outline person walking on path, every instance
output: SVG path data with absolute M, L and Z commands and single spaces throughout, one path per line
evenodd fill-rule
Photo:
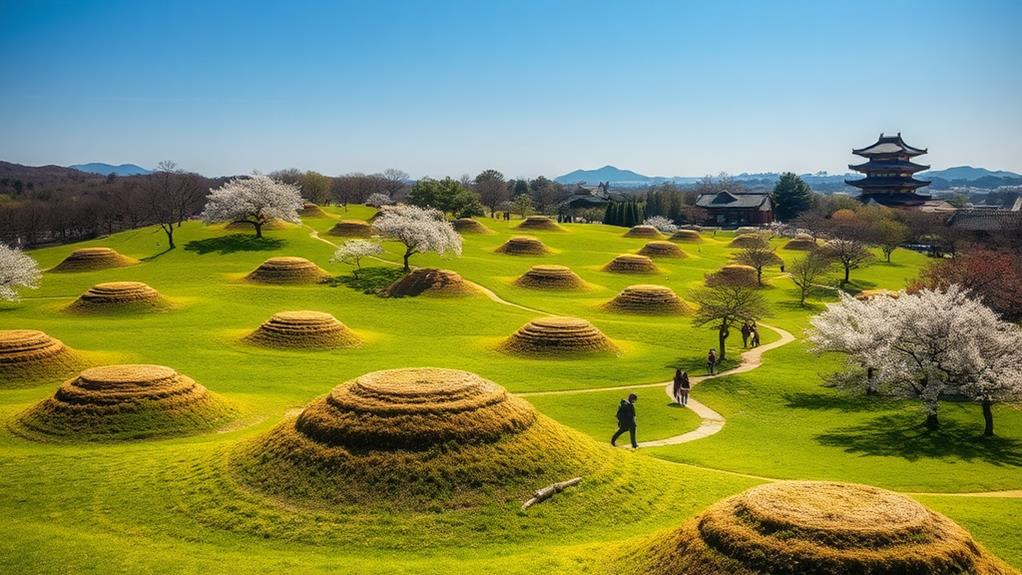
M 706 359 L 707 369 L 709 375 L 713 375 L 717 361 L 717 357 L 714 349 L 710 349 Z
M 677 368 L 673 380 L 673 386 L 672 390 L 674 399 L 678 405 L 684 405 L 683 391 L 688 381 L 688 374 Z
M 760 344 L 760 338 L 758 330 L 756 327 L 751 327 L 751 343 L 752 347 L 758 347 Z
M 741 328 L 741 334 L 743 342 L 743 348 L 748 348 L 749 338 L 752 332 L 752 328 L 747 320 L 743 324 Z
M 688 373 L 687 372 L 683 372 L 680 379 L 681 379 L 680 383 L 676 383 L 678 390 L 676 393 L 676 397 L 680 406 L 687 406 L 691 385 Z
M 616 442 L 619 437 L 626 432 L 629 432 L 631 443 L 633 449 L 637 449 L 638 445 L 636 439 L 636 413 L 634 404 L 637 399 L 637 395 L 633 393 L 628 395 L 627 400 L 623 399 L 620 403 L 617 412 L 618 429 L 613 435 L 611 439 L 611 445 L 616 447 Z

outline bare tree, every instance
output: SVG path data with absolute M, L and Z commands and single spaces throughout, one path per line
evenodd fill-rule
M 406 183 L 409 179 L 409 174 L 399 169 L 390 168 L 383 171 L 381 183 L 384 191 L 389 197 L 393 199 L 397 198 L 397 194 L 406 186 Z
M 144 178 L 142 189 L 148 211 L 148 220 L 158 225 L 166 233 L 169 249 L 175 249 L 174 235 L 175 227 L 180 227 L 183 221 L 193 215 L 203 196 L 203 190 L 200 178 L 177 168 L 175 163 L 168 161 L 159 162 L 156 170 Z
M 823 255 L 840 264 L 844 271 L 844 278 L 841 284 L 847 284 L 850 280 L 850 270 L 866 266 L 875 259 L 866 244 L 856 239 L 842 238 L 836 238 L 829 241 L 818 249 Z
M 833 261 L 824 256 L 817 250 L 812 250 L 803 257 L 795 259 L 789 267 L 791 278 L 800 291 L 800 305 L 805 306 L 806 299 L 814 286 L 818 284 L 829 271 L 833 264 Z
M 694 323 L 698 326 L 713 324 L 718 331 L 719 359 L 724 360 L 726 356 L 726 341 L 730 334 L 731 329 L 737 322 L 754 321 L 766 315 L 767 311 L 765 300 L 758 290 L 752 287 L 733 285 L 717 285 L 699 290 L 693 293 L 693 300 L 700 306 L 694 318 Z
M 477 175 L 475 179 L 475 189 L 479 194 L 481 203 L 489 208 L 491 218 L 502 203 L 510 199 L 509 194 L 504 176 L 498 170 L 488 169 Z
M 737 261 L 742 264 L 755 268 L 757 275 L 757 285 L 763 286 L 762 277 L 763 268 L 769 265 L 779 265 L 784 262 L 771 248 L 763 246 L 744 248 L 737 256 Z

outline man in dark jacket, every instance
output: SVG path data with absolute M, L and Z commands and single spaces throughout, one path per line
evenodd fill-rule
M 636 439 L 636 413 L 634 404 L 637 399 L 637 395 L 633 393 L 628 396 L 627 400 L 621 400 L 617 413 L 618 429 L 612 437 L 611 442 L 612 446 L 616 446 L 616 441 L 624 432 L 629 432 L 631 442 L 633 449 L 639 448 Z

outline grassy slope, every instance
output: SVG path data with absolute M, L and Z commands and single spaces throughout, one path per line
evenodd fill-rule
M 43 330 L 102 360 L 165 363 L 237 402 L 243 427 L 230 433 L 131 445 L 82 448 L 39 445 L 0 435 L 0 512 L 7 518 L 0 529 L 0 569 L 41 572 L 135 570 L 164 571 L 254 572 L 299 567 L 303 571 L 327 570 L 342 565 L 356 572 L 422 572 L 419 552 L 377 551 L 353 541 L 323 547 L 294 513 L 268 518 L 217 489 L 196 500 L 190 483 L 216 482 L 221 474 L 209 464 L 225 446 L 269 429 L 289 408 L 298 407 L 345 379 L 375 369 L 428 365 L 473 370 L 515 391 L 541 391 L 649 383 L 667 380 L 674 364 L 698 365 L 705 350 L 716 345 L 713 331 L 694 328 L 686 318 L 646 318 L 607 313 L 598 306 L 632 283 L 664 283 L 683 296 L 728 258 L 727 238 L 684 247 L 689 259 L 661 261 L 662 273 L 655 276 L 619 276 L 598 270 L 616 254 L 639 249 L 644 240 L 621 238 L 622 229 L 603 226 L 571 226 L 568 233 L 534 233 L 556 251 L 550 256 L 521 259 L 491 252 L 515 232 L 502 222 L 486 222 L 497 234 L 467 237 L 465 255 L 456 261 L 417 256 L 415 264 L 448 266 L 513 302 L 547 312 L 589 318 L 622 347 L 623 356 L 570 361 L 511 358 L 492 347 L 535 314 L 477 297 L 455 300 L 416 298 L 382 300 L 345 287 L 267 287 L 248 284 L 239 279 L 270 255 L 303 255 L 336 274 L 347 273 L 346 266 L 328 262 L 332 247 L 311 238 L 303 227 L 269 233 L 268 242 L 254 242 L 189 222 L 180 230 L 179 248 L 136 267 L 77 274 L 46 274 L 43 288 L 18 306 L 0 306 L 0 328 L 26 327 Z M 729 418 L 726 428 L 714 438 L 655 451 L 664 458 L 769 476 L 858 480 L 917 491 L 1018 488 L 1020 446 L 1007 439 L 994 445 L 975 442 L 972 431 L 979 417 L 972 406 L 947 409 L 951 441 L 904 442 L 918 414 L 906 404 L 867 405 L 820 387 L 817 374 L 837 365 L 833 359 L 815 360 L 807 370 L 805 351 L 799 344 L 769 353 L 762 370 L 698 386 L 692 394 Z M 507 545 L 443 546 L 426 554 L 430 570 L 508 573 L 591 570 L 603 551 L 678 522 L 719 497 L 751 485 L 749 479 L 648 461 L 650 475 L 663 474 L 685 492 L 676 502 L 634 495 L 642 522 L 630 530 L 606 530 L 607 520 L 623 511 L 611 507 L 603 518 L 559 518 L 556 506 L 513 524 L 524 533 L 565 530 L 571 537 L 511 537 Z M 266 351 L 237 342 L 275 311 L 311 308 L 332 313 L 367 339 L 363 348 L 331 352 Z M 60 309 L 93 283 L 115 280 L 146 280 L 176 304 L 174 311 L 137 317 L 85 317 L 63 314 Z M 1006 527 L 1018 518 L 1017 505 L 989 499 L 940 498 L 938 508 L 973 528 L 984 511 L 993 518 L 975 535 L 1008 560 L 1022 566 L 1022 554 Z M 613 428 L 613 410 L 623 391 L 532 398 L 539 410 L 604 442 Z M 651 440 L 698 426 L 698 417 L 674 409 L 656 388 L 640 390 L 640 435 Z M 534 263 L 566 263 L 593 286 L 584 293 L 552 293 L 518 288 L 510 282 Z M 807 322 L 788 281 L 775 277 L 766 293 L 776 313 L 769 322 L 798 334 Z M 852 273 L 864 287 L 900 287 L 925 258 L 898 251 L 895 266 L 879 265 Z M 142 229 L 83 245 L 108 245 L 131 257 L 150 258 L 161 251 L 162 235 Z M 52 392 L 54 384 L 0 392 L 0 422 Z M 477 531 L 506 521 L 505 510 L 489 510 L 483 519 L 447 525 L 447 536 L 468 542 Z M 997 422 L 1003 438 L 1022 438 L 1022 416 L 1002 408 Z M 46 267 L 53 266 L 79 245 L 38 250 L 34 255 Z M 418 525 L 428 534 L 447 522 L 438 516 Z M 332 227 L 333 218 L 306 221 L 321 232 Z M 344 217 L 367 217 L 371 212 L 355 206 Z M 235 516 L 249 529 L 236 533 L 230 529 Z M 397 530 L 402 518 L 381 518 Z

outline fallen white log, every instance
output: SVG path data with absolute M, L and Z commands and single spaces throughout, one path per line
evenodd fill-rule
M 533 497 L 524 502 L 522 506 L 523 511 L 536 504 L 548 499 L 554 495 L 561 492 L 568 487 L 576 485 L 581 482 L 582 477 L 577 477 L 565 481 L 556 483 L 538 490 L 534 492 Z

